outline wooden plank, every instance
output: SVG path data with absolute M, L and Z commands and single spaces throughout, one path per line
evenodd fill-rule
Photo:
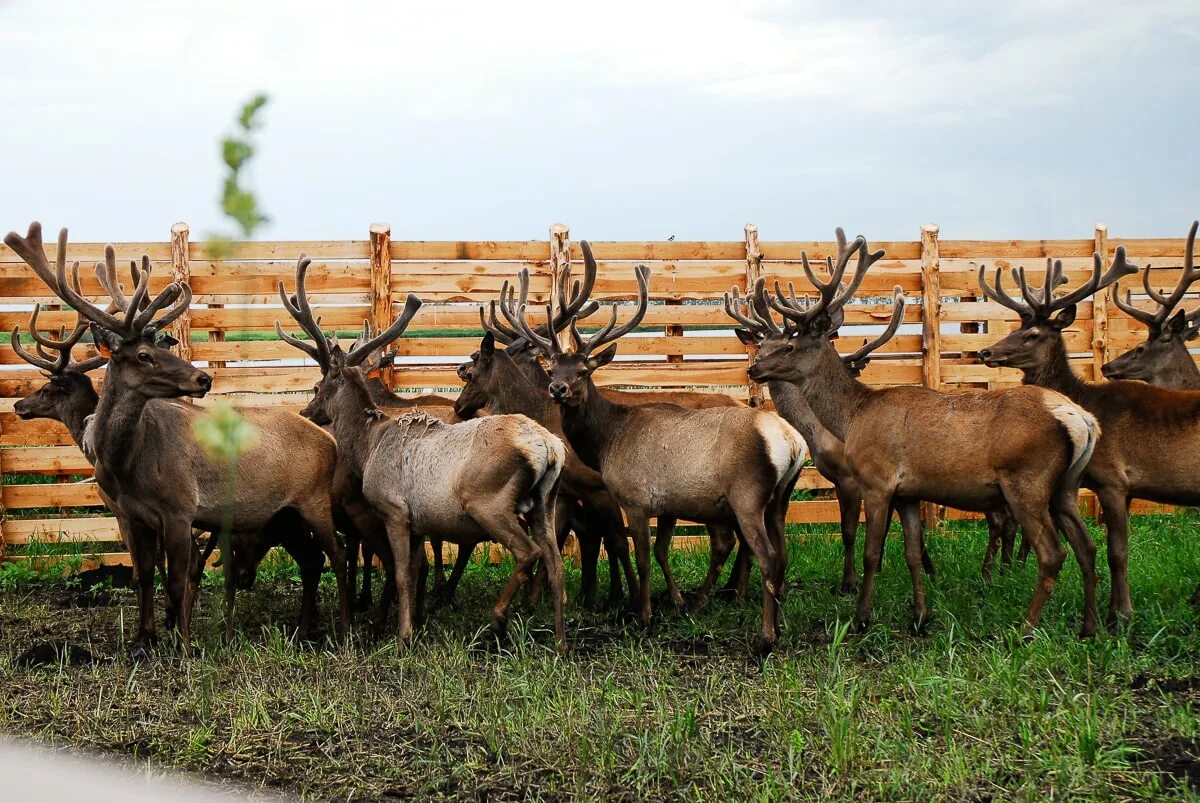
M 935 390 L 942 390 L 941 358 L 942 354 L 941 331 L 941 292 L 938 228 L 937 224 L 926 224 L 921 227 L 921 266 L 923 309 L 922 344 L 922 385 Z M 926 528 L 938 527 L 944 515 L 937 504 L 923 502 L 921 506 L 922 517 Z
M 154 262 L 169 262 L 171 258 L 168 244 L 164 242 L 130 242 L 128 243 L 115 243 L 119 262 L 137 258 L 144 254 L 148 255 Z M 68 242 L 67 253 L 68 263 L 77 260 L 83 265 L 88 265 L 103 261 L 105 248 L 108 243 L 98 242 L 83 243 Z M 52 266 L 56 257 L 57 237 L 51 228 L 45 227 L 43 233 L 47 258 Z M 0 240 L 0 263 L 10 263 L 25 264 L 21 258 Z
M 370 255 L 369 241 L 256 241 L 252 242 L 242 241 L 222 245 L 220 257 L 225 261 L 255 259 L 279 259 L 295 261 L 302 252 L 314 259 L 368 259 Z M 190 245 L 190 260 L 215 260 L 217 256 L 211 243 L 193 241 Z
M 29 519 L 10 519 L 3 522 L 2 529 L 4 540 L 11 545 L 21 545 L 39 541 L 46 542 L 76 542 L 83 541 L 94 542 L 121 541 L 115 517 L 65 517 L 63 518 Z
M 3 502 L 7 509 L 55 507 L 78 507 L 103 505 L 96 485 L 93 481 L 84 483 L 53 483 L 30 485 L 7 485 L 3 487 Z
M 1093 296 L 1092 337 L 1091 348 L 1093 355 L 1093 376 L 1101 376 L 1101 367 L 1110 359 L 1108 309 L 1113 288 L 1109 286 L 1100 289 Z M 1094 235 L 1094 248 L 1106 265 L 1108 259 L 1107 226 L 1102 223 L 1096 223 Z
M 5 474 L 20 473 L 66 473 L 88 475 L 92 474 L 92 466 L 75 445 L 61 446 L 17 447 L 0 450 L 0 466 Z
M 1089 259 L 1094 248 L 1094 243 L 1092 239 L 1072 240 L 944 240 L 939 243 L 940 254 L 944 258 L 953 259 L 1008 258 L 1085 257 Z
M 757 225 L 747 223 L 744 227 L 745 268 L 745 290 L 748 296 L 752 292 L 758 280 L 762 275 L 762 266 L 763 254 L 759 242 Z M 764 403 L 765 397 L 763 386 L 751 379 L 747 375 L 748 399 L 751 406 L 760 406 Z M 751 345 L 746 348 L 747 354 L 747 365 L 752 365 L 757 355 L 757 346 Z
M 172 282 L 190 285 L 189 236 L 189 228 L 186 223 L 178 222 L 171 227 L 170 253 L 172 265 L 170 278 Z M 191 361 L 191 308 L 188 309 L 171 324 L 169 333 L 179 342 L 174 351 L 183 359 Z

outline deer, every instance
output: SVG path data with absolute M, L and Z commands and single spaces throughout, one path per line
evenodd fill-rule
M 87 300 L 78 290 L 78 261 L 72 265 L 69 280 L 66 261 L 67 229 L 60 230 L 54 267 L 47 262 L 39 223 L 33 222 L 25 238 L 11 231 L 4 240 L 57 296 L 89 322 L 99 353 L 109 359 L 105 387 L 82 441 L 94 456 L 97 484 L 130 521 L 129 544 L 137 567 L 140 615 L 133 647 L 141 654 L 156 642 L 153 590 L 155 556 L 160 542 L 168 559 L 168 594 L 176 610 L 179 644 L 186 653 L 190 643 L 190 621 L 198 586 L 197 555 L 192 526 L 218 532 L 229 520 L 232 532 L 259 531 L 281 512 L 293 509 L 312 531 L 333 564 L 340 602 L 339 632 L 346 633 L 350 627 L 344 556 L 332 520 L 329 486 L 336 458 L 336 444 L 326 432 L 292 412 L 248 409 L 241 413 L 257 428 L 260 441 L 238 457 L 237 474 L 242 480 L 229 492 L 226 466 L 205 452 L 195 440 L 192 427 L 204 411 L 192 405 L 164 400 L 205 396 L 213 386 L 211 376 L 157 344 L 157 333 L 186 311 L 192 295 L 188 284 L 173 282 L 153 297 L 148 295 L 151 261 L 143 255 L 133 296 L 125 297 L 117 281 L 115 250 L 110 244 L 95 271 L 118 309 L 111 313 Z
M 399 602 L 398 643 L 406 646 L 413 638 L 413 605 L 416 570 L 424 562 L 423 537 L 432 535 L 461 544 L 494 538 L 514 555 L 514 571 L 492 610 L 491 630 L 499 638 L 505 634 L 510 602 L 536 560 L 544 561 L 553 598 L 555 638 L 558 650 L 566 650 L 563 571 L 553 520 L 560 475 L 567 456 L 562 441 L 528 417 L 496 414 L 451 425 L 420 411 L 407 412 L 392 420 L 373 402 L 359 366 L 373 350 L 400 337 L 422 304 L 418 297 L 409 293 L 404 310 L 386 330 L 346 352 L 334 338 L 326 339 L 312 313 L 302 282 L 311 260 L 302 253 L 296 265 L 297 291 L 290 298 L 282 281 L 278 290 L 287 312 L 310 337 L 311 345 L 294 337 L 289 342 L 305 344 L 323 372 L 315 396 L 306 409 L 314 421 L 329 425 L 339 446 L 339 457 L 361 482 L 362 494 L 384 524 L 394 563 L 394 583 Z M 526 532 L 520 516 L 529 522 L 532 539 Z
M 499 301 L 489 301 L 487 317 L 479 307 L 480 324 L 493 340 L 458 367 L 458 375 L 466 384 L 456 403 L 460 415 L 467 415 L 498 400 L 511 412 L 521 411 L 531 415 L 557 433 L 561 431 L 561 421 L 555 405 L 549 405 L 545 394 L 551 380 L 538 359 L 538 352 L 518 330 L 502 322 L 496 314 L 498 304 L 507 320 L 515 318 L 516 290 L 506 281 L 502 284 Z M 584 279 L 571 284 L 570 265 L 564 269 L 557 288 L 558 302 L 552 322 L 534 327 L 537 333 L 558 336 L 574 317 L 586 319 L 599 310 L 599 304 L 589 299 L 599 269 L 589 246 L 584 248 Z M 724 394 L 684 391 L 632 392 L 603 387 L 598 391 L 610 401 L 630 405 L 667 403 L 690 409 L 744 406 Z M 721 545 L 710 553 L 710 569 L 701 585 L 692 592 L 692 611 L 706 607 L 735 536 L 721 525 L 707 525 L 712 543 Z M 722 590 L 744 600 L 748 583 L 749 553 L 740 547 L 727 585 Z M 587 581 L 589 560 L 598 553 L 598 544 L 581 539 L 585 586 Z M 611 557 L 615 554 L 624 569 L 627 565 L 628 545 L 623 537 L 614 544 L 621 552 L 614 553 L 607 537 L 605 543 Z M 529 271 L 519 272 L 520 303 L 528 303 Z M 620 580 L 617 566 L 610 560 L 610 597 L 615 594 Z M 570 451 L 568 472 L 591 472 Z M 667 559 L 668 535 L 659 549 L 657 538 L 655 556 L 662 567 Z M 531 395 L 519 376 L 533 383 L 536 392 Z M 501 357 L 494 347 L 496 341 L 505 344 Z M 572 285 L 571 298 L 567 299 L 563 289 Z
M 791 382 L 772 380 L 767 385 L 776 410 L 800 432 L 808 444 L 816 471 L 833 484 L 839 507 L 839 521 L 843 547 L 843 573 L 840 585 L 834 589 L 849 595 L 857 590 L 854 550 L 862 504 L 862 496 L 845 456 L 844 444 L 825 428 L 805 400 L 803 393 Z M 724 312 L 741 325 L 734 333 L 745 346 L 760 346 L 768 337 L 787 338 L 792 334 L 790 320 L 784 317 L 782 325 L 775 321 L 772 310 L 765 300 L 765 277 L 760 277 L 743 302 L 736 288 L 724 297 Z M 989 542 L 981 572 L 985 581 L 990 580 L 996 549 L 1003 548 L 1002 565 L 1011 565 L 1015 525 L 1006 510 L 985 512 L 989 530 Z M 892 338 L 902 321 L 903 306 L 893 306 L 893 313 L 882 333 L 842 359 L 847 371 L 856 379 L 869 363 L 873 352 Z M 843 322 L 842 311 L 838 310 L 830 319 L 829 338 L 835 339 Z M 922 561 L 925 572 L 932 576 L 935 570 L 922 542 Z M 794 286 L 789 283 L 789 299 L 796 299 Z
M 980 361 L 991 367 L 1010 367 L 1022 371 L 1023 383 L 1059 391 L 1097 418 L 1103 433 L 1082 477 L 1082 484 L 1097 494 L 1108 545 L 1107 556 L 1112 581 L 1108 621 L 1113 628 L 1133 616 L 1127 578 L 1129 506 L 1134 498 L 1175 505 L 1200 505 L 1200 490 L 1190 456 L 1200 445 L 1200 392 L 1164 389 L 1131 379 L 1088 383 L 1075 374 L 1070 365 L 1062 331 L 1075 322 L 1077 303 L 1139 269 L 1127 260 L 1125 247 L 1119 245 L 1107 270 L 1100 253 L 1094 253 L 1092 274 L 1083 284 L 1057 299 L 1054 291 L 1067 282 L 1060 260 L 1048 259 L 1042 288 L 1029 287 L 1023 267 L 1012 271 L 1023 300 L 1012 298 L 1002 284 L 1002 271 L 997 269 L 993 285 L 989 286 L 984 265 L 980 267 L 979 283 L 987 297 L 1018 313 L 1021 326 L 989 348 L 979 350 Z M 1191 256 L 1187 256 L 1185 274 L 1191 274 Z M 1200 588 L 1192 599 L 1200 603 Z
M 1149 264 L 1143 270 L 1143 288 L 1156 306 L 1155 312 L 1147 312 L 1134 305 L 1131 290 L 1127 290 L 1125 300 L 1114 294 L 1113 300 L 1122 311 L 1147 327 L 1146 341 L 1103 365 L 1101 371 L 1106 379 L 1141 380 L 1160 387 L 1177 390 L 1200 390 L 1200 372 L 1186 344 L 1200 334 L 1200 308 L 1187 311 L 1180 308 L 1185 294 L 1200 276 L 1200 271 L 1194 267 L 1194 247 L 1199 221 L 1194 221 L 1187 236 L 1183 269 L 1175 287 L 1169 295 L 1152 288 Z
M 626 514 L 637 557 L 641 621 L 648 624 L 651 618 L 649 571 L 649 521 L 657 516 L 656 554 L 667 552 L 677 518 L 738 528 L 759 563 L 763 578 L 762 623 L 753 651 L 762 658 L 769 654 L 780 637 L 776 606 L 782 593 L 786 560 L 784 521 L 788 501 L 808 451 L 802 438 L 784 419 L 766 411 L 743 406 L 691 409 L 665 404 L 633 406 L 610 401 L 598 392 L 592 375 L 615 358 L 617 339 L 634 330 L 644 316 L 648 303 L 649 269 L 643 265 L 634 269 L 639 292 L 633 317 L 618 327 L 615 303 L 608 323 L 586 339 L 579 333 L 577 316 L 569 324 L 574 351 L 564 351 L 555 336 L 539 334 L 528 322 L 525 303 L 520 304 L 509 322 L 547 359 L 549 398 L 561 406 L 563 429 L 573 449 L 585 463 L 595 469 Z M 678 607 L 684 604 L 666 560 L 660 561 L 671 597 Z M 590 258 L 590 245 L 581 243 L 586 258 Z M 727 551 L 730 545 L 714 543 L 713 548 Z M 554 318 L 547 308 L 547 324 Z
M 47 374 L 47 383 L 14 405 L 14 412 L 24 420 L 43 418 L 62 422 L 93 467 L 97 459 L 86 431 L 100 399 L 87 373 L 107 363 L 105 356 L 96 355 L 78 362 L 72 359 L 72 350 L 88 329 L 88 323 L 78 315 L 75 330 L 67 337 L 64 326 L 56 340 L 40 332 L 37 323 L 39 308 L 34 306 L 27 328 L 36 345 L 36 354 L 28 351 L 21 342 L 20 327 L 14 327 L 10 341 L 15 353 L 26 362 Z M 297 527 L 295 518 L 280 517 L 258 533 L 232 533 L 232 554 L 224 558 L 225 571 L 234 572 L 235 582 L 226 585 L 226 638 L 232 638 L 235 590 L 252 588 L 258 564 L 269 548 L 280 544 L 292 556 L 300 569 L 303 589 L 298 631 L 300 638 L 308 639 L 315 613 L 320 576 L 324 563 L 323 554 L 301 522 Z M 132 555 L 133 547 L 128 539 L 131 525 L 114 500 L 98 488 L 101 499 L 114 514 L 122 540 Z M 210 536 L 196 568 L 200 568 L 207 559 L 218 539 Z M 175 610 L 168 605 L 167 620 L 169 625 L 175 620 Z M 165 567 L 160 565 L 160 574 L 166 579 Z
M 402 397 L 386 385 L 383 378 L 385 371 L 394 364 L 396 349 L 377 348 L 364 359 L 361 369 L 374 402 L 383 409 L 390 410 L 420 409 L 434 416 L 452 423 L 458 420 L 453 410 L 454 400 L 437 394 L 426 394 L 412 398 Z M 346 534 L 347 569 L 351 595 L 354 596 L 358 573 L 358 557 L 362 555 L 363 577 L 361 591 L 356 600 L 355 607 L 361 610 L 369 609 L 373 597 L 371 567 L 374 557 L 371 539 L 364 538 L 356 526 L 342 521 L 339 528 Z M 453 587 L 447 584 L 443 567 L 442 546 L 439 540 L 430 539 L 434 558 L 434 595 L 452 597 Z M 351 347 L 371 340 L 376 336 L 370 321 L 364 321 L 361 333 Z M 467 550 L 461 554 L 464 559 L 462 569 L 456 561 L 455 568 L 460 575 L 471 552 Z
M 861 234 L 849 245 L 841 228 L 836 231 L 837 255 L 826 257 L 827 280 L 817 276 L 802 251 L 802 269 L 818 295 L 812 303 L 802 303 L 776 286 L 774 295 L 758 286 L 756 303 L 761 310 L 768 306 L 790 322 L 789 330 L 764 338 L 749 370 L 751 380 L 789 382 L 796 386 L 823 427 L 844 445 L 844 455 L 863 498 L 867 522 L 863 572 L 853 624 L 861 631 L 869 625 L 875 581 L 892 510 L 899 512 L 913 593 L 913 628 L 922 633 L 930 614 L 922 583 L 920 501 L 983 512 L 1009 508 L 1027 535 L 1038 560 L 1038 578 L 1025 619 L 1026 631 L 1036 628 L 1066 554 L 1055 532 L 1061 528 L 1074 550 L 1084 579 L 1082 636 L 1095 633 L 1095 550 L 1077 510 L 1078 482 L 1100 432 L 1094 418 L 1060 394 L 1036 387 L 948 393 L 922 387 L 869 387 L 851 373 L 829 338 L 830 328 L 884 250 L 871 251 Z M 850 261 L 857 254 L 856 266 L 849 283 L 842 283 Z M 903 307 L 903 290 L 897 286 L 893 292 L 894 306 Z

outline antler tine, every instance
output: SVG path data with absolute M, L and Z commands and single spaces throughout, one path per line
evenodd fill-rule
M 28 324 L 29 333 L 36 343 L 49 349 L 58 351 L 65 347 L 68 351 L 76 345 L 88 328 L 87 322 L 78 320 L 75 328 L 70 336 L 65 336 L 65 326 L 61 327 L 59 340 L 54 340 L 40 333 L 37 327 L 37 321 L 40 311 L 40 306 L 35 304 L 30 316 Z
M 10 231 L 4 238 L 4 242 L 13 249 L 52 291 L 57 292 L 57 281 L 55 269 L 51 267 L 46 258 L 40 222 L 35 221 L 30 224 L 26 237 L 22 237 L 14 231 Z M 66 263 L 67 230 L 64 226 L 59 233 L 56 262 Z
M 584 259 L 585 270 L 582 284 L 577 281 L 573 283 L 571 297 L 565 304 L 560 303 L 560 308 L 551 325 L 554 334 L 558 332 L 574 317 L 584 319 L 600 308 L 598 304 L 588 303 L 595 284 L 598 268 L 589 242 L 585 240 L 580 242 L 580 246 Z M 570 269 L 569 264 L 566 269 L 568 279 Z M 584 315 L 583 311 L 585 308 L 591 310 Z
M 14 352 L 26 362 L 40 369 L 54 374 L 61 371 L 59 364 L 61 356 L 56 361 L 31 353 L 24 348 L 20 341 L 19 326 L 14 326 L 11 333 L 10 342 Z
M 279 338 L 290 345 L 303 351 L 320 364 L 321 364 L 321 358 L 315 346 L 288 333 L 283 329 L 279 320 L 275 320 L 275 330 Z
M 374 350 L 392 342 L 401 336 L 419 309 L 422 305 L 421 299 L 414 294 L 408 293 L 405 308 L 399 317 L 386 329 L 366 342 L 355 347 L 346 355 L 346 366 L 356 366 L 368 357 Z
M 124 289 L 116 277 L 116 259 L 115 248 L 110 244 L 105 247 L 103 262 L 96 262 L 95 272 L 103 290 L 110 296 L 112 304 L 117 311 L 124 312 L 128 310 L 128 300 L 124 293 Z M 140 278 L 136 272 L 136 263 L 131 262 L 131 273 L 135 287 Z
M 297 287 L 296 294 L 289 297 L 282 281 L 279 282 L 279 293 L 283 305 L 290 315 L 313 340 L 313 350 L 309 352 L 322 368 L 327 369 L 330 365 L 329 345 L 323 332 L 315 321 L 306 295 L 305 278 L 312 259 L 302 252 L 296 264 L 296 279 Z
M 139 312 L 147 296 L 151 272 L 151 265 L 148 257 L 144 257 L 141 269 L 138 273 L 138 278 L 133 295 L 129 300 L 125 315 L 125 322 L 126 328 L 132 328 L 139 319 Z M 130 267 L 133 268 L 133 262 Z
M 491 300 L 488 304 L 489 313 L 485 319 L 484 306 L 478 308 L 481 325 L 484 330 L 491 333 L 495 339 L 505 345 L 509 345 L 515 340 L 520 338 L 519 334 L 502 324 L 496 316 L 497 300 Z
M 979 265 L 978 283 L 985 296 L 995 302 L 1017 313 L 1023 319 L 1030 319 L 1034 317 L 1034 311 L 1032 307 L 1011 297 L 1002 285 L 1003 269 L 997 266 L 995 273 L 994 288 L 989 286 L 986 277 L 986 266 Z
M 870 267 L 884 257 L 887 251 L 880 249 L 869 252 L 866 238 L 862 235 L 858 235 L 855 240 L 858 260 L 853 277 L 848 285 L 841 285 L 841 279 L 845 271 L 846 263 L 842 264 L 836 279 L 839 286 L 832 300 L 828 302 L 827 307 L 832 315 L 832 310 L 838 310 L 853 297 L 857 290 L 861 285 Z M 840 239 L 844 241 L 844 233 Z
M 509 310 L 502 305 L 502 311 L 512 324 L 521 334 L 523 338 L 537 348 L 544 354 L 551 356 L 561 354 L 561 348 L 556 337 L 547 338 L 542 336 L 529 326 L 526 319 L 526 303 L 523 297 L 520 304 L 510 317 Z M 547 322 L 549 322 L 551 313 L 548 305 L 546 306 Z
M 635 274 L 638 285 L 638 292 L 637 309 L 632 317 L 620 326 L 616 326 L 617 314 L 617 305 L 612 305 L 612 318 L 604 327 L 585 341 L 581 341 L 582 348 L 578 352 L 586 355 L 592 353 L 600 347 L 607 345 L 634 330 L 644 317 L 648 306 L 648 285 L 650 270 L 647 265 L 640 265 L 635 268 Z
M 1161 305 L 1156 313 L 1148 313 L 1135 306 L 1132 299 L 1132 290 L 1126 289 L 1126 298 L 1122 300 L 1119 294 L 1113 296 L 1114 303 L 1127 315 L 1149 327 L 1151 331 L 1156 333 L 1166 319 L 1169 309 Z M 1200 315 L 1200 307 L 1195 312 Z
M 902 320 L 905 303 L 902 286 L 896 285 L 893 290 L 893 297 L 894 303 L 892 315 L 887 326 L 883 332 L 873 340 L 864 343 L 860 348 L 850 355 L 842 357 L 843 362 L 855 373 L 860 373 L 870 359 L 869 355 L 893 337 Z
M 764 335 L 769 332 L 767 325 L 756 315 L 753 320 L 739 310 L 744 303 L 749 313 L 754 314 L 750 298 L 742 299 L 737 286 L 733 286 L 730 291 L 724 294 L 724 312 L 752 333 Z M 761 276 L 758 282 L 762 281 Z
M 1115 283 L 1124 276 L 1135 273 L 1139 270 L 1138 266 L 1127 261 L 1125 248 L 1122 244 L 1116 248 L 1114 259 L 1108 269 L 1102 272 L 1103 260 L 1098 251 L 1093 254 L 1093 269 L 1091 278 L 1077 289 L 1058 299 L 1047 299 L 1047 311 L 1052 312 L 1066 308 L 1090 296 L 1101 289 Z

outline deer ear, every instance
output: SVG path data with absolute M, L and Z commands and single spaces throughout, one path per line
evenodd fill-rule
M 594 371 L 610 363 L 616 355 L 617 351 L 616 345 L 595 356 L 590 356 L 586 358 L 586 363 L 589 371 Z
M 753 333 L 746 329 L 742 328 L 735 328 L 734 331 L 737 337 L 742 344 L 749 346 L 756 345 L 757 343 L 757 339 Z
M 818 333 L 826 336 L 831 330 L 836 331 L 841 325 L 835 326 L 834 322 L 826 312 L 822 312 L 808 325 L 808 331 L 812 333 Z
M 489 331 L 483 337 L 480 346 L 479 352 L 482 357 L 489 358 L 494 355 L 495 347 L 495 339 L 493 333 Z
M 376 379 L 380 377 L 382 372 L 382 368 L 376 367 L 368 372 L 365 376 L 366 379 Z
M 95 347 L 100 355 L 106 359 L 110 359 L 113 352 L 118 344 L 110 340 L 109 333 L 104 329 L 93 323 L 90 328 Z
M 1073 304 L 1066 307 L 1054 315 L 1049 322 L 1051 327 L 1057 331 L 1061 331 L 1068 327 L 1075 321 L 1077 310 L 1077 305 Z
M 1161 340 L 1169 340 L 1173 337 L 1177 337 L 1181 335 L 1187 327 L 1187 322 L 1184 310 L 1179 310 L 1169 318 L 1160 336 Z

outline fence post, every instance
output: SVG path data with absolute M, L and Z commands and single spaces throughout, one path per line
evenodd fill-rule
M 1096 292 L 1093 298 L 1093 322 L 1092 341 L 1093 363 L 1093 382 L 1102 380 L 1101 366 L 1109 360 L 1109 338 L 1108 305 L 1115 285 L 1109 285 Z M 1108 232 L 1105 223 L 1097 223 L 1094 232 L 1094 249 L 1107 264 Z
M 392 322 L 391 313 L 390 278 L 391 266 L 390 243 L 391 228 L 389 223 L 374 223 L 370 225 L 369 234 L 371 253 L 371 323 L 377 333 L 385 330 Z M 390 365 L 385 368 L 382 378 L 389 389 L 394 386 L 393 367 Z
M 570 264 L 570 240 L 569 227 L 562 223 L 556 223 L 551 225 L 549 232 L 550 236 L 550 295 L 548 301 L 551 307 L 552 314 L 556 314 L 558 309 L 558 291 Z M 566 344 L 569 334 L 565 328 L 563 331 L 554 336 L 558 338 L 560 344 Z M 564 292 L 564 298 L 570 291 L 570 287 L 560 287 Z
M 746 294 L 748 298 L 753 291 L 758 279 L 762 276 L 762 261 L 763 255 L 759 246 L 757 225 L 747 223 L 744 228 L 744 240 L 746 252 Z M 762 386 L 747 376 L 748 403 L 753 407 L 763 407 L 764 401 Z M 751 345 L 747 347 L 747 365 L 753 363 L 757 350 L 757 346 Z
M 939 227 L 935 224 L 926 224 L 921 227 L 921 269 L 923 302 L 922 321 L 922 378 L 924 386 L 936 390 L 941 390 L 941 297 L 939 245 L 938 241 Z M 944 510 L 940 506 L 930 503 L 922 503 L 922 513 L 926 528 L 936 527 L 943 519 Z
M 183 222 L 176 222 L 171 228 L 171 238 L 170 249 L 172 265 L 171 278 L 172 282 L 190 284 L 189 233 L 189 225 Z M 169 332 L 178 342 L 177 353 L 183 360 L 192 360 L 190 307 L 171 324 Z

